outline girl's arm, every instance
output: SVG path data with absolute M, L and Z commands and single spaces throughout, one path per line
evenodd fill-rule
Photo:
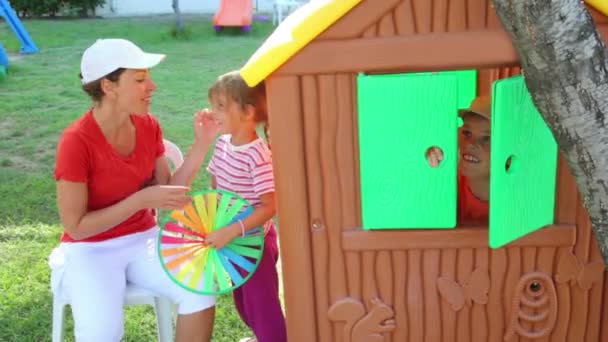
M 242 220 L 245 232 L 260 226 L 272 219 L 276 212 L 275 192 L 260 195 L 261 203 L 249 216 Z M 240 222 L 236 222 L 232 224 L 211 233 L 205 239 L 207 243 L 208 243 L 217 249 L 220 249 L 234 239 L 242 234 L 242 228 Z
M 276 212 L 275 193 L 271 192 L 260 196 L 261 203 L 258 207 L 254 209 L 252 213 L 244 219 L 242 221 L 246 232 L 257 227 L 261 226 L 273 218 Z M 241 228 L 240 223 L 236 222 L 231 226 L 235 226 L 238 228 L 238 232 L 234 237 L 241 235 Z M 230 226 L 226 227 L 229 228 Z
M 156 162 L 155 177 L 157 184 L 183 185 L 188 186 L 192 183 L 204 161 L 207 153 L 213 143 L 218 131 L 218 126 L 208 110 L 205 109 L 198 112 L 194 115 L 194 124 L 195 140 L 187 154 L 182 165 L 171 175 L 169 165 L 164 156 L 158 158 Z
M 188 186 L 192 183 L 199 171 L 205 159 L 207 153 L 212 144 L 212 141 L 200 140 L 195 140 L 187 154 L 182 165 L 181 165 L 169 179 L 169 184 L 174 185 L 181 185 Z M 163 157 L 162 159 L 168 171 L 169 167 L 167 162 Z

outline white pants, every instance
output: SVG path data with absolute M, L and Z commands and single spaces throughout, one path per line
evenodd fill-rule
M 124 295 L 127 282 L 166 296 L 179 305 L 178 314 L 188 314 L 200 311 L 215 305 L 215 297 L 202 295 L 190 292 L 174 283 L 165 272 L 160 263 L 157 252 L 158 227 L 146 231 L 100 242 L 61 243 L 52 253 L 49 259 L 51 270 L 51 285 L 54 295 L 69 299 L 75 323 L 75 337 L 77 341 L 94 341 L 105 342 L 120 341 L 124 332 L 123 323 L 123 313 Z

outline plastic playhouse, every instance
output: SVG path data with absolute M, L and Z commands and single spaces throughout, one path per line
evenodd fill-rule
M 608 341 L 608 283 L 597 243 L 574 180 L 549 131 L 532 102 L 520 74 L 519 57 L 495 13 L 490 0 L 339 0 L 310 2 L 287 17 L 240 71 L 250 85 L 266 82 L 272 134 L 288 333 L 290 342 L 333 341 Z M 489 223 L 471 224 L 457 222 L 455 210 L 457 109 L 466 107 L 475 95 L 493 95 Z M 424 152 L 431 146 L 441 146 L 446 157 L 438 169 L 429 167 Z M 608 38 L 608 16 L 588 7 L 601 34 Z

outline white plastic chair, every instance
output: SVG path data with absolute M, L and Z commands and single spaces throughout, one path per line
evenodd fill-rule
M 174 305 L 169 298 L 165 297 L 153 292 L 136 286 L 132 284 L 127 284 L 124 302 L 125 306 L 138 305 L 153 305 L 157 320 L 158 342 L 173 342 Z M 69 299 L 54 297 L 53 303 L 52 342 L 64 342 L 64 318 L 65 306 L 70 304 Z M 174 168 L 178 168 L 183 162 L 183 154 L 177 145 L 165 139 L 164 141 L 165 151 L 165 157 L 170 160 Z
M 164 139 L 163 142 L 164 142 L 165 152 L 165 156 L 172 164 L 171 166 L 175 169 L 177 169 L 183 162 L 184 161 L 182 152 L 181 151 L 178 146 L 171 142 L 171 141 Z
M 274 0 L 273 7 L 273 25 L 277 25 L 281 23 L 285 17 L 295 10 L 308 2 L 307 0 Z

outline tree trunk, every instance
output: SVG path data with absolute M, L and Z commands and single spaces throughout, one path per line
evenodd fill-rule
M 172 6 L 174 11 L 176 15 L 176 31 L 179 32 L 183 32 L 184 30 L 184 25 L 181 13 L 179 6 L 179 0 L 172 0 Z
M 496 11 L 505 29 L 510 35 L 519 54 L 526 84 L 536 106 L 551 129 L 561 149 L 564 153 L 577 183 L 585 207 L 591 219 L 593 230 L 598 241 L 605 265 L 608 265 L 608 130 L 606 116 L 608 112 L 608 63 L 605 46 L 588 11 L 580 0 L 493 0 Z

